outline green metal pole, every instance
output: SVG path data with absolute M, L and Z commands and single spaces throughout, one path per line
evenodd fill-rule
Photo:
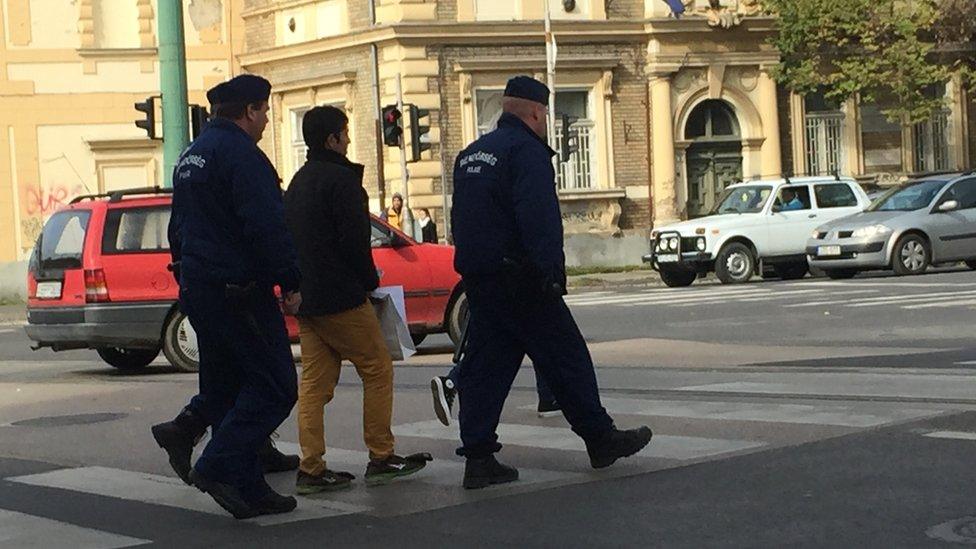
M 160 73 L 160 86 L 162 98 L 163 144 L 164 163 L 162 180 L 164 187 L 171 188 L 173 171 L 179 156 L 189 143 L 189 121 L 185 47 L 182 4 L 182 0 L 158 0 L 158 26 Z

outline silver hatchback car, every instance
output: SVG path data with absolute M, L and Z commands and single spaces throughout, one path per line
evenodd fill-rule
M 851 278 L 861 270 L 891 269 L 902 275 L 921 274 L 929 265 L 963 261 L 971 268 L 976 269 L 976 172 L 922 177 L 909 181 L 881 195 L 865 211 L 824 224 L 816 229 L 807 244 L 806 250 L 811 267 L 819 268 L 833 279 Z

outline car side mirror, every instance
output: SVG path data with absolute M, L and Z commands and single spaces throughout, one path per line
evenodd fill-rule
M 396 233 L 392 233 L 390 241 L 390 245 L 394 248 L 402 248 L 408 246 L 409 242 L 405 239 Z
M 937 209 L 939 212 L 944 213 L 955 211 L 959 209 L 959 202 L 956 200 L 949 200 L 939 205 Z
M 778 213 L 782 212 L 782 206 L 778 204 L 774 204 L 772 207 L 772 213 Z

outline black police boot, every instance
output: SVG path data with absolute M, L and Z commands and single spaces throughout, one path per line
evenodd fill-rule
M 188 475 L 191 483 L 201 491 L 211 496 L 217 504 L 237 519 L 246 519 L 269 513 L 270 511 L 262 512 L 262 508 L 247 502 L 238 488 L 232 485 L 213 481 L 199 474 L 195 469 L 191 469 Z M 270 501 L 266 502 L 269 507 L 273 505 Z
M 470 458 L 466 460 L 463 487 L 467 489 L 480 489 L 492 485 L 513 482 L 519 479 L 518 469 L 499 463 L 493 455 L 484 458 Z
M 277 514 L 285 513 L 293 511 L 297 506 L 297 501 L 294 497 L 281 495 L 273 491 L 269 491 L 260 499 L 252 504 L 252 508 L 257 510 L 258 515 Z
M 614 427 L 604 436 L 598 440 L 586 442 L 587 451 L 593 468 L 604 468 L 611 465 L 618 459 L 634 455 L 648 445 L 652 437 L 652 431 L 647 425 L 636 429 L 626 430 L 620 430 Z
M 278 450 L 269 438 L 258 452 L 260 462 L 265 473 L 281 472 L 292 471 L 298 469 L 300 462 L 300 457 L 296 455 L 288 455 L 284 454 Z
M 193 447 L 206 430 L 206 423 L 190 410 L 185 409 L 172 421 L 162 423 L 152 426 L 151 431 L 156 442 L 168 455 L 170 465 L 182 481 L 187 484 L 192 484 L 189 475 L 191 468 L 191 458 Z

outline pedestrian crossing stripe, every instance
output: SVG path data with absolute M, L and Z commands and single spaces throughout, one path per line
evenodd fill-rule
M 16 483 L 35 486 L 68 490 L 78 492 L 223 516 L 231 519 L 209 496 L 183 483 L 177 478 L 97 466 L 61 469 L 44 473 L 8 478 L 4 480 Z M 297 509 L 291 513 L 262 516 L 245 520 L 250 523 L 266 526 L 365 512 L 370 508 L 343 502 L 314 498 L 299 497 Z
M 637 454 L 638 457 L 686 461 L 748 450 L 754 450 L 766 446 L 764 442 L 700 437 L 664 435 L 655 435 L 651 443 Z M 515 424 L 499 424 L 496 430 L 501 443 L 507 445 L 558 450 L 585 451 L 584 442 L 567 427 L 560 428 Z M 439 421 L 434 420 L 397 426 L 393 429 L 397 437 L 411 437 L 442 440 L 460 440 L 457 422 L 451 427 L 444 427 Z
M 858 428 L 867 428 L 935 415 L 938 411 L 897 407 L 882 407 L 865 405 L 797 404 L 758 402 L 719 402 L 711 400 L 655 400 L 616 398 L 602 398 L 602 405 L 612 415 L 633 415 L 715 421 L 744 421 L 786 424 L 819 425 Z M 534 410 L 535 406 L 525 406 L 521 409 Z
M 46 549 L 114 549 L 144 545 L 152 542 L 150 541 L 116 534 L 37 516 L 0 509 L 0 548 L 9 548 L 42 547 Z
M 956 307 L 976 307 L 976 289 L 970 289 L 970 285 L 958 285 L 960 289 L 950 290 L 940 287 L 940 291 L 894 295 L 878 295 L 882 290 L 874 288 L 864 288 L 865 284 L 825 285 L 811 282 L 790 285 L 774 284 L 761 287 L 755 285 L 740 287 L 692 290 L 686 289 L 672 289 L 624 293 L 602 293 L 598 295 L 580 294 L 566 298 L 566 303 L 572 307 L 592 307 L 599 306 L 634 307 L 658 306 L 684 308 L 712 305 L 782 301 L 792 301 L 781 305 L 785 308 L 803 308 L 833 306 L 860 308 L 897 306 L 904 310 L 919 310 Z M 838 292 L 830 288 L 847 288 Z
M 976 433 L 971 432 L 951 431 L 936 431 L 923 434 L 925 437 L 942 439 L 959 440 L 976 441 Z

